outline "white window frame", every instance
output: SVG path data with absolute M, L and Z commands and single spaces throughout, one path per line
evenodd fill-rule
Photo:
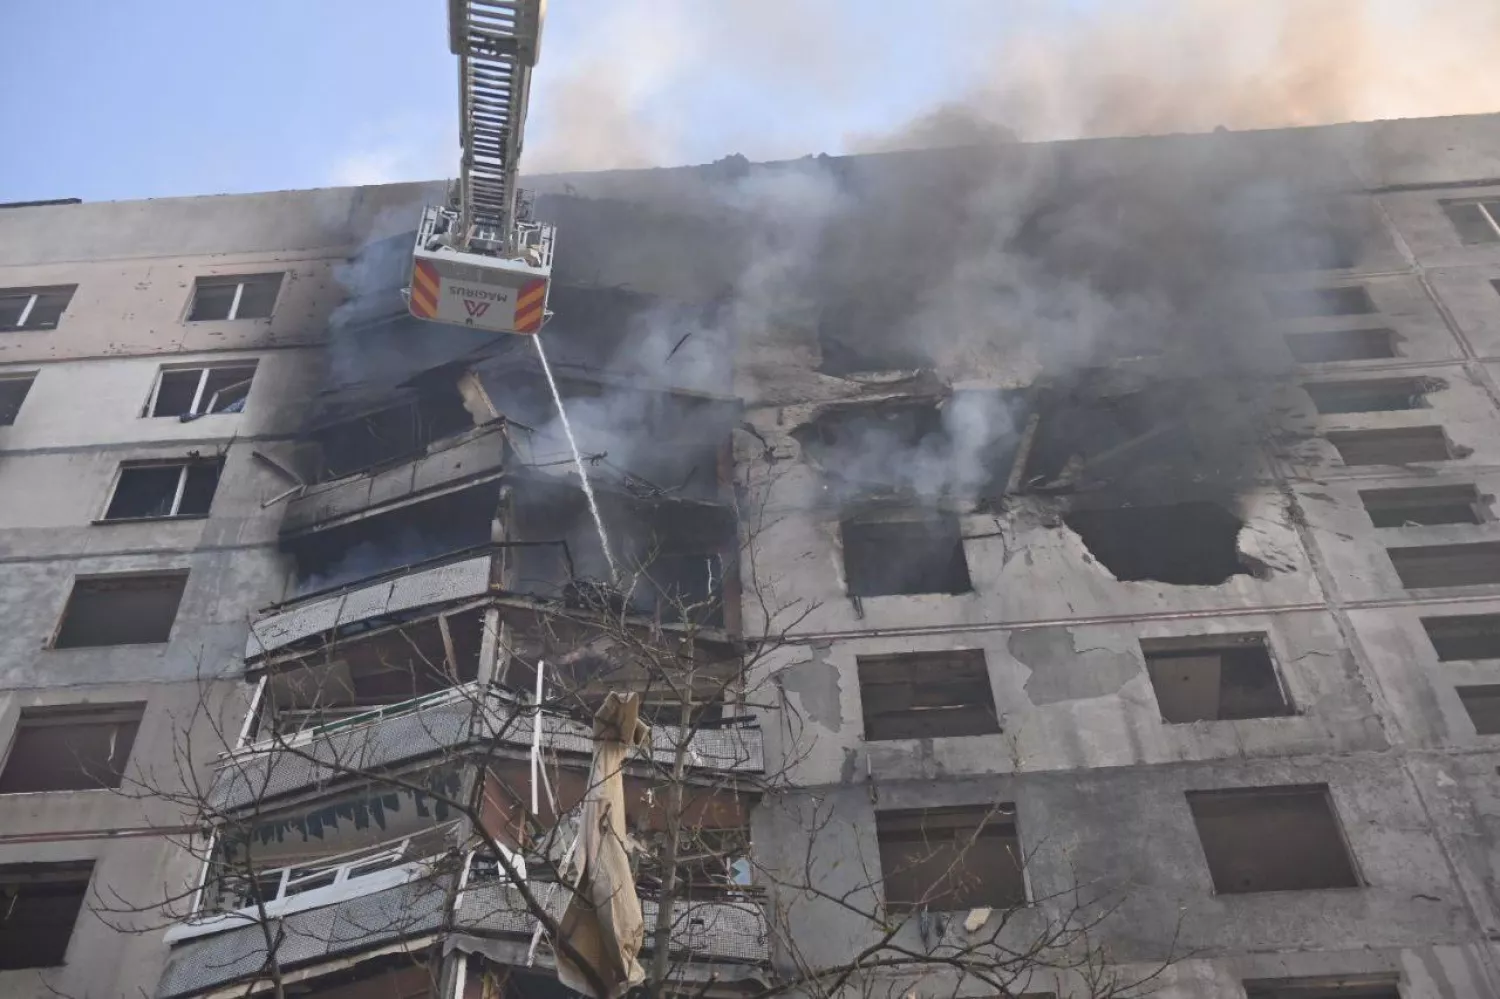
M 233 321 L 239 318 L 238 313 L 247 279 L 263 277 L 272 272 L 265 272 L 252 275 L 223 275 L 224 284 L 219 286 L 227 286 L 227 279 L 233 278 L 235 282 L 235 289 L 228 314 L 224 319 L 205 319 L 195 320 L 190 318 L 196 305 L 197 296 L 204 281 L 215 282 L 222 278 L 218 275 L 200 275 L 194 279 L 193 293 L 188 302 L 185 322 L 214 322 Z M 281 285 L 284 281 L 284 272 L 280 272 L 282 280 L 278 282 L 276 299 L 279 299 Z M 272 301 L 272 311 L 274 314 L 275 300 Z M 255 318 L 271 318 L 268 316 Z
M 28 300 L 16 322 L 15 327 L 4 332 L 24 332 L 36 329 L 27 326 L 27 322 L 42 294 L 64 289 L 71 288 L 76 292 L 76 286 L 61 285 L 59 286 L 40 286 L 36 289 L 28 292 L 25 288 L 11 289 L 0 289 L 0 293 L 7 292 L 14 292 L 17 298 L 23 293 L 29 295 Z M 71 304 L 71 292 L 69 298 L 62 311 L 66 311 L 67 306 Z M 59 312 L 59 323 L 61 317 Z
M 101 513 L 96 522 L 108 523 L 179 518 L 185 516 L 179 513 L 189 469 L 196 464 L 208 464 L 201 459 L 178 459 L 170 461 L 122 463 L 118 468 L 114 483 Z M 179 467 L 179 473 L 170 513 L 146 517 L 109 517 L 108 513 L 126 471 L 135 469 Z M 187 516 L 196 519 L 207 514 L 192 514 Z
M 1500 225 L 1490 207 L 1492 204 L 1500 207 L 1500 198 L 1494 199 L 1478 200 L 1471 202 L 1478 210 L 1481 215 L 1489 225 L 1495 236 L 1497 241 L 1500 241 Z
M 143 418 L 159 418 L 154 415 L 164 376 L 169 373 L 197 370 L 199 374 L 198 382 L 190 409 L 186 415 L 194 418 L 209 415 L 239 415 L 231 413 L 214 413 L 211 408 L 214 401 L 227 389 L 246 385 L 246 400 L 250 386 L 258 370 L 258 359 L 252 359 L 245 361 L 197 366 L 171 367 L 164 366 L 158 369 L 151 393 L 144 410 Z M 203 397 L 210 371 L 241 367 L 250 369 L 250 375 L 241 381 L 217 390 L 208 400 L 208 410 L 204 409 Z M 183 414 L 167 414 L 167 416 L 180 418 Z

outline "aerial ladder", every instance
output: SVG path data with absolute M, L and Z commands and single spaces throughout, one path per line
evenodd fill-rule
M 516 187 L 532 72 L 538 57 L 546 0 L 449 0 L 450 47 L 459 63 L 461 170 L 446 203 L 425 208 L 416 239 L 408 305 L 414 317 L 498 332 L 535 335 L 547 317 L 555 228 L 532 218 L 531 201 Z

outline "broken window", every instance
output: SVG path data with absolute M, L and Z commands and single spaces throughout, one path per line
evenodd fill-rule
M 370 635 L 346 637 L 334 644 L 322 644 L 304 659 L 279 664 L 267 677 L 261 723 L 262 733 L 287 736 L 385 706 L 395 704 L 474 680 L 476 674 L 482 630 L 482 614 L 477 610 L 409 622 L 396 629 Z
M 690 621 L 712 627 L 722 627 L 724 622 L 722 591 L 724 572 L 723 560 L 719 555 L 698 553 L 680 554 L 662 553 L 649 559 L 630 594 L 632 611 L 648 615 L 660 615 L 661 619 L 677 622 Z
M 1389 548 L 1387 552 L 1403 586 L 1409 589 L 1482 585 L 1500 583 L 1500 542 Z
M 1169 505 L 1076 510 L 1065 515 L 1065 524 L 1080 537 L 1091 554 L 1119 581 L 1155 581 L 1181 585 L 1218 585 L 1235 575 L 1249 572 L 1236 547 L 1242 522 L 1223 507 L 1209 502 L 1194 501 Z
M 1464 244 L 1476 244 L 1500 242 L 1500 211 L 1500 199 L 1477 199 L 1473 200 L 1441 202 L 1442 208 L 1454 226 Z
M 271 314 L 284 274 L 276 273 L 213 277 L 200 277 L 196 279 L 188 321 L 208 321 L 268 318 Z
M 0 332 L 7 332 L 55 329 L 75 290 L 77 285 L 60 286 L 11 289 L 0 289 Z
M 1215 891 L 1220 894 L 1358 887 L 1359 885 L 1326 785 L 1304 785 L 1186 792 L 1187 798 L 1211 874 Z
M 76 578 L 53 647 L 58 649 L 121 645 L 164 643 L 168 640 L 188 576 L 187 571 L 162 573 L 109 575 Z
M 489 544 L 492 540 L 492 523 L 499 505 L 499 483 L 491 481 L 450 492 L 284 540 L 282 548 L 294 556 L 296 563 L 298 595 L 370 579 L 382 574 Z
M 79 862 L 16 864 L 0 866 L 0 970 L 50 967 L 63 964 L 76 920 L 86 897 L 93 867 L 92 860 Z
M 222 458 L 208 461 L 193 460 L 164 463 L 133 463 L 122 465 L 116 485 L 103 519 L 109 521 L 134 519 L 179 517 L 186 518 L 207 516 L 217 487 L 223 464 Z
M 1012 804 L 967 806 L 876 812 L 876 830 L 887 908 L 896 911 L 924 908 L 935 910 L 961 910 L 984 906 L 1013 907 L 1026 904 L 1022 854 Z
M 1273 314 L 1283 318 L 1300 318 L 1367 314 L 1377 312 L 1376 308 L 1366 289 L 1361 285 L 1324 288 L 1284 288 L 1268 293 L 1267 299 Z
M 6 375 L 0 376 L 0 427 L 13 425 L 35 379 L 35 371 L 22 374 Z
M 1500 734 L 1500 685 L 1476 685 L 1456 687 L 1457 693 L 1479 735 Z
M 1420 620 L 1440 661 L 1500 659 L 1500 614 L 1462 615 L 1426 618 Z
M 887 595 L 936 593 L 955 594 L 971 591 L 971 585 L 957 517 L 953 514 L 920 512 L 904 513 L 875 518 L 873 514 L 841 522 L 844 569 L 848 594 L 859 597 Z
M 143 705 L 72 705 L 23 709 L 3 770 L 0 774 L 0 794 L 118 788 L 142 717 Z
M 1433 387 L 1427 379 L 1405 378 L 1304 384 L 1303 387 L 1320 415 L 1407 410 L 1427 408 L 1425 393 Z
M 252 362 L 188 368 L 165 368 L 161 369 L 144 414 L 150 417 L 175 417 L 186 419 L 209 414 L 242 412 L 257 365 Z
M 1387 328 L 1323 331 L 1285 335 L 1285 341 L 1294 359 L 1301 363 L 1313 363 L 1391 358 L 1397 356 L 1394 331 Z
M 864 722 L 866 740 L 953 737 L 992 734 L 1001 732 L 983 650 L 956 650 L 939 652 L 917 652 L 857 657 L 857 663 Z
M 1434 426 L 1352 431 L 1330 431 L 1323 435 L 1337 450 L 1343 463 L 1348 466 L 1385 464 L 1396 465 L 1418 462 L 1443 461 L 1456 457 L 1442 428 Z
M 1394 977 L 1357 975 L 1329 978 L 1301 979 L 1247 980 L 1243 983 L 1247 999 L 1401 999 Z
M 1457 485 L 1371 490 L 1360 490 L 1359 496 L 1375 527 L 1382 528 L 1412 525 L 1435 525 L 1455 523 L 1470 524 L 1482 523 L 1480 495 L 1474 485 Z
M 1293 711 L 1283 691 L 1264 635 L 1256 634 L 1144 639 L 1140 643 L 1163 720 L 1174 724 L 1208 720 L 1230 720 L 1291 715 Z
M 320 479 L 326 481 L 419 455 L 433 442 L 475 428 L 473 417 L 464 406 L 461 394 L 450 385 L 447 390 L 423 394 L 387 408 L 315 429 L 311 435 L 319 447 L 322 464 Z

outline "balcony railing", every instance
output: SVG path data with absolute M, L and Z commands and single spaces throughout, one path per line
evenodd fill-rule
M 209 791 L 209 801 L 217 808 L 231 812 L 275 797 L 423 757 L 448 754 L 469 745 L 506 746 L 529 751 L 532 739 L 532 711 L 508 692 L 475 682 L 377 709 L 285 738 L 274 737 L 252 744 L 221 759 Z M 751 774 L 763 771 L 763 737 L 757 725 L 697 729 L 687 742 L 687 764 L 692 769 Z M 587 756 L 593 749 L 592 726 L 578 719 L 544 711 L 541 718 L 542 744 L 549 752 Z M 652 730 L 653 753 L 672 754 L 682 735 L 676 726 L 657 725 Z
M 271 611 L 252 624 L 245 648 L 246 660 L 253 660 L 309 637 L 426 606 L 481 596 L 489 591 L 493 551 L 408 570 L 378 578 L 322 596 L 313 596 Z

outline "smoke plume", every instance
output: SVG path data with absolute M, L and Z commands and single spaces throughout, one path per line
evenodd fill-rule
M 758 161 L 817 152 L 840 153 L 959 144 L 1006 132 L 1025 140 L 1313 125 L 1355 120 L 1490 112 L 1500 105 L 1500 8 L 1487 0 L 1129 0 L 1073 5 L 948 0 L 913 17 L 906 7 L 885 13 L 853 0 L 730 0 L 708 4 L 685 0 L 601 0 L 577 4 L 570 22 L 555 10 L 537 80 L 526 168 L 532 173 L 661 165 L 710 160 L 734 149 Z

